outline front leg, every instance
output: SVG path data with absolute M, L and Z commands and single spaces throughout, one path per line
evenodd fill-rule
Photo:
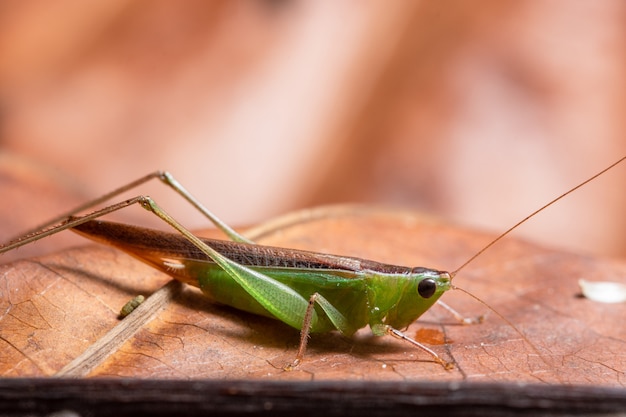
M 449 370 L 453 368 L 454 364 L 450 362 L 447 362 L 440 357 L 437 353 L 413 339 L 408 336 L 402 332 L 388 325 L 384 324 L 371 325 L 372 331 L 375 335 L 389 335 L 395 338 L 403 340 L 422 350 L 427 353 L 438 363 L 444 367 L 444 369 Z

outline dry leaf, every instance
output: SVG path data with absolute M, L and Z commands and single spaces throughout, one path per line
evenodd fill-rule
M 483 324 L 465 326 L 456 324 L 446 311 L 435 306 L 407 330 L 408 334 L 419 338 L 423 328 L 430 329 L 426 342 L 431 342 L 437 332 L 449 342 L 443 345 L 436 342 L 432 348 L 456 363 L 456 368 L 447 372 L 419 351 L 396 339 L 371 337 L 367 328 L 350 339 L 335 333 L 313 335 L 305 361 L 296 371 L 286 372 L 280 368 L 294 358 L 299 333 L 282 323 L 208 303 L 198 290 L 189 287 L 93 372 L 90 376 L 128 376 L 150 378 L 332 379 L 521 381 L 571 384 L 620 385 L 626 364 L 623 356 L 626 328 L 620 318 L 626 314 L 626 306 L 598 304 L 579 297 L 577 282 L 581 276 L 596 279 L 625 272 L 626 264 L 551 251 L 509 237 L 457 275 L 454 283 L 479 297 L 514 324 L 527 340 L 508 324 L 463 293 L 451 291 L 442 300 L 470 317 L 488 313 Z M 3 266 L 0 272 L 3 316 L 0 326 L 1 367 L 3 376 L 48 376 L 54 374 L 119 323 L 117 317 L 120 307 L 137 294 L 150 294 L 170 278 L 111 248 L 89 246 L 44 257 Z M 412 212 L 370 209 L 352 206 L 295 213 L 284 221 L 266 225 L 259 243 L 364 257 L 399 264 L 452 270 L 487 243 L 493 236 L 441 223 Z

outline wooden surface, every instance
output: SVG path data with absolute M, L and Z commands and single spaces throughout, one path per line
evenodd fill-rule
M 78 415 L 101 416 L 127 416 L 148 415 L 152 416 L 179 415 L 191 416 L 270 415 L 274 417 L 298 415 L 325 416 L 394 416 L 417 415 L 421 417 L 460 416 L 564 416 L 568 415 L 603 416 L 620 414 L 626 406 L 626 397 L 623 390 L 613 388 L 556 386 L 546 391 L 544 386 L 533 385 L 421 382 L 320 381 L 315 382 L 239 381 L 118 380 L 94 379 L 80 380 L 37 379 L 0 380 L 0 414 L 12 416 L 56 416 L 73 417 Z
M 534 346 L 530 345 L 509 325 L 463 293 L 451 291 L 442 299 L 467 316 L 488 315 L 483 325 L 460 326 L 442 309 L 435 307 L 407 329 L 409 335 L 433 344 L 432 348 L 457 365 L 449 372 L 429 360 L 425 355 L 396 339 L 371 337 L 367 327 L 350 339 L 335 333 L 313 336 L 304 363 L 296 370 L 287 373 L 281 368 L 293 358 L 298 342 L 298 332 L 278 322 L 207 303 L 198 290 L 188 287 L 151 320 L 94 369 L 87 376 L 188 379 L 192 378 L 303 381 L 324 380 L 522 382 L 568 385 L 621 386 L 624 380 L 626 327 L 621 319 L 626 313 L 625 304 L 598 304 L 580 297 L 576 280 L 625 280 L 626 263 L 556 252 L 509 237 L 457 275 L 454 283 L 479 297 L 513 323 Z M 115 250 L 97 246 L 89 246 L 5 265 L 0 270 L 1 305 L 0 340 L 0 368 L 3 376 L 40 377 L 53 375 L 117 326 L 126 326 L 116 318 L 120 307 L 137 294 L 148 295 L 169 281 L 168 277 Z M 493 236 L 442 223 L 415 213 L 397 210 L 342 206 L 299 212 L 250 232 L 258 242 L 369 258 L 387 262 L 452 270 L 488 242 Z

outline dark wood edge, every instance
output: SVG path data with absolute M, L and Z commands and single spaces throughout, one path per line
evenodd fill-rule
M 270 415 L 274 417 L 286 415 L 345 416 L 381 416 L 390 417 L 398 415 L 441 416 L 506 416 L 521 415 L 544 416 L 582 415 L 588 416 L 620 414 L 626 410 L 626 389 L 582 386 L 558 386 L 511 384 L 416 382 L 325 381 L 321 382 L 180 380 L 96 379 L 67 379 L 55 378 L 35 379 L 0 379 L 0 416 L 129 416 L 148 415 L 152 417 L 175 415 Z

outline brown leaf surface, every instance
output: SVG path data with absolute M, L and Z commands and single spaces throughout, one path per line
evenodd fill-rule
M 408 334 L 429 343 L 437 352 L 456 363 L 455 369 L 447 372 L 419 351 L 396 339 L 370 337 L 367 327 L 350 339 L 334 333 L 312 336 L 305 362 L 295 371 L 287 372 L 280 368 L 294 358 L 299 334 L 282 323 L 207 303 L 198 290 L 188 287 L 89 375 L 94 376 L 127 376 L 147 378 L 220 378 L 317 380 L 324 379 L 524 381 L 569 384 L 624 385 L 626 326 L 621 318 L 626 314 L 625 304 L 598 304 L 580 297 L 576 280 L 625 280 L 626 263 L 557 252 L 511 238 L 498 244 L 457 276 L 454 283 L 479 297 L 513 323 L 534 346 L 530 346 L 511 326 L 463 293 L 451 291 L 442 300 L 467 316 L 488 315 L 482 325 L 458 326 L 445 310 L 436 306 L 406 330 Z M 3 376 L 52 376 L 116 326 L 125 325 L 117 319 L 119 308 L 137 294 L 148 295 L 167 282 L 170 278 L 109 247 L 87 246 L 40 258 L 25 260 L 0 267 L 0 366 Z M 295 213 L 251 231 L 261 243 L 358 256 L 393 263 L 454 270 L 494 236 L 435 221 L 414 212 L 347 206 L 323 208 Z M 441 344 L 442 335 L 448 342 Z

